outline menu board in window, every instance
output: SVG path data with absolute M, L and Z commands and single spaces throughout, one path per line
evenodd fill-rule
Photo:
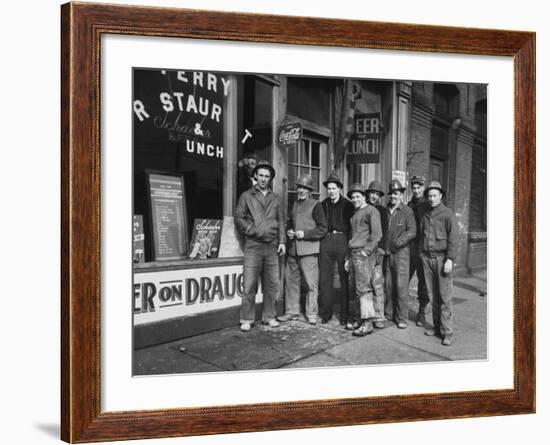
M 185 259 L 189 248 L 188 237 L 187 213 L 186 208 L 184 178 L 178 175 L 148 172 L 147 176 L 150 225 L 152 233 L 152 256 L 154 261 Z

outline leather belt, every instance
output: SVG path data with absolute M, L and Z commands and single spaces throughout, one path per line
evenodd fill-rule
M 345 233 L 340 231 L 334 230 L 330 231 L 329 230 L 328 234 L 343 234 Z

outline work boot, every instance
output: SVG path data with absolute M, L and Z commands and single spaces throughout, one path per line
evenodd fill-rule
M 352 332 L 352 335 L 362 337 L 371 334 L 374 330 L 372 323 L 369 321 L 365 321 L 364 323 Z
M 247 322 L 242 322 L 240 326 L 240 330 L 244 332 L 247 332 L 251 330 L 251 323 Z
M 441 335 L 439 330 L 432 328 L 428 328 L 424 330 L 424 335 L 429 336 L 435 336 L 440 337 Z
M 284 315 L 280 316 L 277 317 L 277 320 L 281 322 L 285 322 L 293 320 L 298 320 L 300 315 L 296 314 L 285 313 Z
M 274 318 L 270 320 L 268 321 L 270 322 L 263 322 L 263 324 L 268 326 L 272 328 L 276 328 L 280 326 L 280 323 Z
M 424 313 L 419 309 L 418 315 L 417 316 L 416 325 L 419 327 L 424 327 L 424 326 L 426 322 L 426 317 Z
M 374 322 L 374 327 L 378 329 L 384 329 L 385 327 L 385 322 L 382 320 L 378 320 Z
M 357 329 L 361 326 L 361 323 L 360 323 L 356 321 L 352 322 L 348 321 L 345 326 L 345 329 L 349 331 L 353 331 Z
M 442 344 L 445 346 L 451 346 L 454 340 L 454 333 L 450 333 L 446 335 L 445 335 L 442 341 Z

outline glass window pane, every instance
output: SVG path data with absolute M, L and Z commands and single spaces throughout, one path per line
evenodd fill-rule
M 313 169 L 311 174 L 313 179 L 314 190 L 315 192 L 319 192 L 319 179 L 320 171 L 315 169 Z
M 311 165 L 316 167 L 320 167 L 320 143 L 316 142 L 312 142 L 311 146 Z
M 295 183 L 297 178 L 298 172 L 298 167 L 291 165 L 289 165 L 288 170 L 288 189 L 291 190 L 295 190 Z
M 300 150 L 300 154 L 299 163 L 302 165 L 309 165 L 309 141 L 307 140 L 303 140 L 301 141 Z
M 293 145 L 288 147 L 288 162 L 291 163 L 298 163 L 298 152 L 297 145 L 295 144 Z

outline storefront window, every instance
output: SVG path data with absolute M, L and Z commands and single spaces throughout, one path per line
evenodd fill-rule
M 252 75 L 238 76 L 239 91 L 238 96 L 238 106 L 239 114 L 237 135 L 238 143 L 237 152 L 239 171 L 238 170 L 237 200 L 239 195 L 249 188 L 252 184 L 247 171 L 247 160 L 253 157 L 256 161 L 263 160 L 271 161 L 272 157 L 273 131 L 273 87 L 275 80 L 268 79 Z
M 321 152 L 321 142 L 305 135 L 300 143 L 288 149 L 288 173 L 288 209 L 290 211 L 296 198 L 296 181 L 299 175 L 306 173 L 312 175 L 314 188 L 312 195 L 315 199 L 319 199 L 320 193 L 321 163 L 320 164 Z
M 133 69 L 133 80 L 134 214 L 143 217 L 147 261 L 158 260 L 159 248 L 153 243 L 166 242 L 165 251 L 171 250 L 170 258 L 188 258 L 197 223 L 204 221 L 203 227 L 221 224 L 223 218 L 224 162 L 228 147 L 224 146 L 226 126 L 226 106 L 231 87 L 229 77 L 218 73 L 152 69 Z M 151 174 L 155 175 L 154 184 L 176 184 L 179 178 L 183 178 L 178 190 L 160 190 L 156 185 L 151 187 Z M 170 202 L 176 198 L 183 193 L 183 206 Z M 170 246 L 172 239 L 178 239 L 177 243 Z M 176 232 L 182 236 L 167 236 Z M 159 193 L 167 195 L 159 200 Z M 184 207 L 183 219 L 179 214 Z M 215 256 L 211 249 L 208 255 Z

